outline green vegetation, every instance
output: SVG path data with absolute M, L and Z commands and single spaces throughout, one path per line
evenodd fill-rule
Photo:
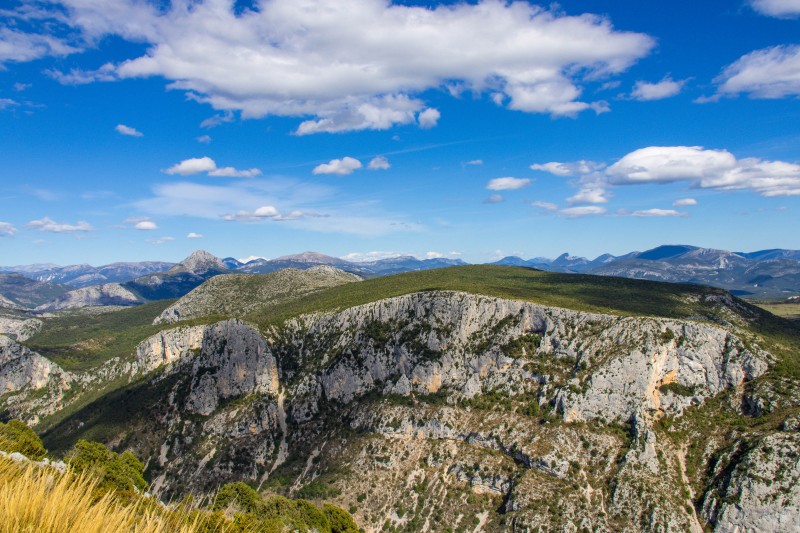
M 45 457 L 47 451 L 36 433 L 25 424 L 19 420 L 11 420 L 7 423 L 0 422 L 0 450 L 9 453 L 18 452 L 33 460 L 40 460 Z
M 751 301 L 751 303 L 777 316 L 792 320 L 800 320 L 800 303 L 774 302 Z
M 144 490 L 147 484 L 144 478 L 144 466 L 133 454 L 128 451 L 118 454 L 109 450 L 102 443 L 79 440 L 67 457 L 70 466 L 78 473 L 86 473 L 98 479 L 96 490 L 101 494 L 111 491 L 115 491 L 119 493 L 138 493 Z
M 293 500 L 280 496 L 263 496 L 243 482 L 227 483 L 218 491 L 213 504 L 213 510 L 218 511 L 234 510 L 233 531 L 250 532 L 250 531 L 269 532 L 295 531 L 306 532 L 315 531 L 321 533 L 358 533 L 358 527 L 347 512 L 330 504 L 325 504 L 321 508 L 306 500 Z
M 660 316 L 674 318 L 684 318 L 708 315 L 708 309 L 704 304 L 688 302 L 686 296 L 725 295 L 723 290 L 713 288 L 610 277 L 552 273 L 527 268 L 486 265 L 465 266 L 413 272 L 377 278 L 327 289 L 253 313 L 247 318 L 262 324 L 278 324 L 287 318 L 305 313 L 349 308 L 383 299 L 423 291 L 445 290 L 460 291 L 504 298 L 524 300 L 577 310 L 624 315 Z
M 174 325 L 160 326 L 153 326 L 152 322 L 165 308 L 172 304 L 172 300 L 154 302 L 118 311 L 93 315 L 81 314 L 73 314 L 47 319 L 41 330 L 27 341 L 25 345 L 47 357 L 69 371 L 78 371 L 90 369 L 116 356 L 125 357 L 132 354 L 136 345 L 147 337 Z

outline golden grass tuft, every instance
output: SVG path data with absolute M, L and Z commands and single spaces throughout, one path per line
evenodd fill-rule
M 115 501 L 113 493 L 108 493 L 97 499 L 95 489 L 99 480 L 85 475 L 77 475 L 69 471 L 62 475 L 54 469 L 30 463 L 19 464 L 0 456 L 0 533 L 105 533 L 124 532 L 147 533 L 193 533 L 199 529 L 201 518 L 195 517 L 193 521 L 189 515 L 177 516 L 180 512 L 169 511 L 144 498 L 138 498 L 130 505 L 123 505 Z

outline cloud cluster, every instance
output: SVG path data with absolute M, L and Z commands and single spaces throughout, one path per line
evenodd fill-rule
M 188 239 L 202 239 L 204 236 L 202 234 L 194 232 L 191 232 L 186 235 L 187 240 Z
M 43 232 L 60 233 L 70 233 L 94 231 L 94 228 L 88 223 L 84 221 L 79 221 L 75 224 L 58 223 L 48 217 L 44 217 L 37 220 L 33 220 L 27 223 L 26 227 L 38 230 Z
M 43 21 L 48 28 L 61 27 L 64 20 L 57 15 L 29 4 L 24 4 L 16 9 L 0 9 L 0 68 L 4 63 L 13 62 L 27 62 L 47 56 L 64 56 L 81 51 L 81 48 L 70 43 L 66 38 L 58 37 L 44 33 L 34 33 L 20 30 L 21 26 L 33 21 Z
M 207 157 L 185 159 L 163 171 L 167 174 L 172 175 L 188 176 L 206 172 L 209 176 L 218 177 L 247 178 L 252 178 L 262 174 L 261 169 L 253 168 L 244 170 L 240 170 L 233 167 L 218 167 L 214 160 L 206 156 Z
M 371 170 L 388 170 L 391 166 L 387 158 L 383 156 L 375 156 L 369 163 L 367 168 Z
M 296 209 L 286 213 L 281 213 L 273 206 L 267 205 L 259 207 L 252 211 L 241 210 L 233 214 L 226 214 L 222 216 L 223 220 L 232 221 L 258 222 L 267 220 L 278 221 L 296 220 L 307 216 L 324 217 L 326 216 L 314 213 L 307 213 Z
M 556 175 L 565 176 L 563 169 L 575 169 L 571 175 L 579 178 L 576 182 L 580 188 L 578 194 L 571 199 L 576 202 L 599 203 L 603 202 L 588 202 L 593 195 L 598 200 L 608 195 L 608 189 L 615 185 L 630 185 L 684 182 L 693 188 L 716 190 L 748 190 L 767 197 L 800 195 L 800 165 L 782 161 L 772 161 L 755 158 L 738 159 L 726 150 L 716 150 L 695 146 L 652 146 L 633 151 L 607 167 L 601 163 L 585 164 L 551 163 L 531 165 L 540 170 L 549 170 Z M 696 205 L 695 199 L 678 200 L 675 205 Z M 583 174 L 584 169 L 602 169 Z
M 724 96 L 733 96 L 744 93 L 753 98 L 773 99 L 800 95 L 800 45 L 785 45 L 757 50 L 745 55 L 724 69 L 720 76 L 714 81 L 719 84 L 716 96 L 710 97 L 699 101 L 712 101 Z
M 134 128 L 123 124 L 118 124 L 115 128 L 116 131 L 121 134 L 126 136 L 139 137 L 143 137 L 143 134 Z
M 800 1 L 796 0 L 751 0 L 752 7 L 757 11 L 765 15 L 782 18 L 792 18 L 800 16 Z
M 642 81 L 637 81 L 631 93 L 630 98 L 641 101 L 649 101 L 665 99 L 679 94 L 687 80 L 674 81 L 668 76 L 658 82 L 654 83 Z
M 257 8 L 235 9 L 233 0 L 161 3 L 121 0 L 96 1 L 60 0 L 73 27 L 79 28 L 85 39 L 99 41 L 103 36 L 114 35 L 149 45 L 145 55 L 117 63 L 95 73 L 54 74 L 61 81 L 160 76 L 172 81 L 170 88 L 186 91 L 194 100 L 206 102 L 221 111 L 239 111 L 245 118 L 269 115 L 312 117 L 299 125 L 297 134 L 389 128 L 394 125 L 415 123 L 424 128 L 435 126 L 441 115 L 418 97 L 427 90 L 443 88 L 452 93 L 471 91 L 489 95 L 495 103 L 517 110 L 556 115 L 573 115 L 589 109 L 604 111 L 606 104 L 581 100 L 583 81 L 622 72 L 653 49 L 654 41 L 648 35 L 615 30 L 608 19 L 590 14 L 571 16 L 524 2 L 485 0 L 427 7 L 405 5 L 378 0 L 350 0 L 344 3 L 321 0 L 275 0 L 260 3 Z
M 16 227 L 12 224 L 7 222 L 0 222 L 0 237 L 6 237 L 13 236 L 17 231 Z

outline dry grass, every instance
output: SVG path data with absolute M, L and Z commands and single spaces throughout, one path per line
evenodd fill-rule
M 125 532 L 148 533 L 193 533 L 199 529 L 200 516 L 190 521 L 182 518 L 140 497 L 130 505 L 123 505 L 114 500 L 113 492 L 96 499 L 97 479 L 68 472 L 60 475 L 56 470 L 31 464 L 18 464 L 6 458 L 0 458 L 0 533 L 104 533 Z

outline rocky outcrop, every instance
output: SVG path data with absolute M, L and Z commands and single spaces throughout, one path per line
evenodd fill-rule
M 791 423 L 784 426 L 787 431 L 770 434 L 751 444 L 741 443 L 721 456 L 717 463 L 715 474 L 719 481 L 705 497 L 702 507 L 704 518 L 715 525 L 717 531 L 729 532 L 748 531 L 800 531 L 800 433 Z
M 34 352 L 5 336 L 0 336 L 0 394 L 22 391 L 37 390 L 46 387 L 52 382 L 66 387 L 74 378 L 70 373 L 66 372 L 50 360 Z
M 152 336 L 136 346 L 136 362 L 137 370 L 144 373 L 148 373 L 164 366 L 171 366 L 199 352 L 203 342 L 206 326 L 196 326 L 192 327 L 182 327 L 164 331 Z
M 279 388 L 278 374 L 276 361 L 266 343 L 257 330 L 237 320 L 233 319 L 209 326 L 205 332 L 199 356 L 193 360 L 191 370 L 192 380 L 185 407 L 189 412 L 208 415 L 215 411 L 220 401 L 250 394 L 270 394 L 277 395 Z
M 0 335 L 12 336 L 18 341 L 22 341 L 26 340 L 35 334 L 42 327 L 42 321 L 38 319 L 13 316 L 4 316 L 0 318 Z
M 35 308 L 39 312 L 81 308 L 95 306 L 109 306 L 116 305 L 127 306 L 139 304 L 142 300 L 133 293 L 116 282 L 102 285 L 91 286 L 70 291 L 54 300 Z

